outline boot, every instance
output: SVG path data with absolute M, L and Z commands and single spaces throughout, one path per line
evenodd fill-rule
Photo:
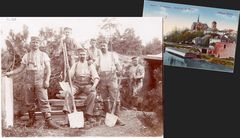
M 36 115 L 34 111 L 28 111 L 29 119 L 28 124 L 27 122 L 26 127 L 31 127 L 35 124 L 36 120 Z
M 52 120 L 51 115 L 52 114 L 44 112 L 43 114 L 45 119 L 46 124 L 48 128 L 57 129 L 62 128 Z
M 125 123 L 123 122 L 118 118 L 116 124 L 117 125 L 121 126 L 125 126 Z
M 93 117 L 93 116 L 88 114 L 84 114 L 84 119 L 85 117 L 86 121 L 89 121 L 89 123 L 96 123 L 96 121 Z

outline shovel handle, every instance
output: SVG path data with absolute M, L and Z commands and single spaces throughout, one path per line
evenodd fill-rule
M 117 95 L 115 100 L 114 101 L 112 109 L 111 114 L 114 114 L 116 109 L 117 100 L 119 96 L 120 91 L 117 91 Z
M 114 113 L 116 109 L 116 101 L 114 101 L 112 109 L 111 114 L 115 114 Z
M 70 75 L 70 71 L 69 70 L 70 68 L 68 58 L 66 46 L 64 43 L 60 43 L 62 44 L 64 58 L 65 60 L 65 66 L 67 71 L 69 83 L 70 85 L 70 93 L 69 93 L 71 97 L 73 104 L 73 109 L 75 113 L 77 111 L 76 108 L 74 97 L 73 92 L 73 88 L 72 81 Z

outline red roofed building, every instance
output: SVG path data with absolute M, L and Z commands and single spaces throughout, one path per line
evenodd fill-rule
M 215 45 L 213 52 L 213 55 L 214 53 L 215 57 L 222 58 L 227 58 L 231 57 L 234 58 L 235 56 L 236 43 L 221 42 L 217 42 Z

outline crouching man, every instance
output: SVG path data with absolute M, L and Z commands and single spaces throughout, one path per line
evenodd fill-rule
M 36 120 L 35 117 L 35 113 L 36 107 L 35 103 L 37 98 L 38 105 L 45 119 L 46 125 L 47 123 L 48 128 L 53 128 L 55 129 L 60 128 L 51 118 L 51 109 L 49 104 L 48 97 L 47 89 L 49 86 L 50 75 L 51 75 L 50 59 L 46 53 L 39 50 L 39 47 L 40 41 L 38 37 L 31 37 L 31 43 L 30 41 L 31 51 L 23 56 L 20 67 L 12 71 L 5 73 L 6 76 L 9 76 L 20 73 L 25 69 L 26 69 L 26 73 L 25 84 L 26 85 L 25 100 L 29 116 L 29 120 L 27 125 L 25 126 L 29 127 L 33 126 Z
M 85 120 L 90 121 L 88 122 L 92 123 L 95 121 L 93 117 L 93 112 L 95 104 L 96 92 L 96 88 L 100 78 L 96 70 L 94 65 L 92 64 L 89 65 L 86 59 L 86 50 L 81 48 L 77 50 L 77 52 L 79 57 L 79 61 L 75 63 L 74 63 L 70 70 L 70 77 L 73 83 L 73 95 L 77 98 L 81 93 L 85 93 L 87 96 L 87 98 L 85 102 L 86 108 L 85 113 L 84 111 Z M 65 103 L 63 111 L 67 114 L 72 112 L 73 110 L 73 105 L 71 102 L 70 97 L 65 100 Z M 69 103 L 71 104 L 66 104 Z

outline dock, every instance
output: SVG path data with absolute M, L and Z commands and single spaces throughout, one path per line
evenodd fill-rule
M 198 56 L 196 54 L 189 52 L 189 50 L 188 49 L 178 48 L 171 47 L 167 47 L 166 46 L 165 51 L 175 55 L 178 56 L 185 58 L 195 58 Z
M 166 51 L 173 54 L 183 57 L 185 57 L 187 52 L 188 52 L 188 50 L 175 48 L 171 47 L 166 47 L 165 50 Z

